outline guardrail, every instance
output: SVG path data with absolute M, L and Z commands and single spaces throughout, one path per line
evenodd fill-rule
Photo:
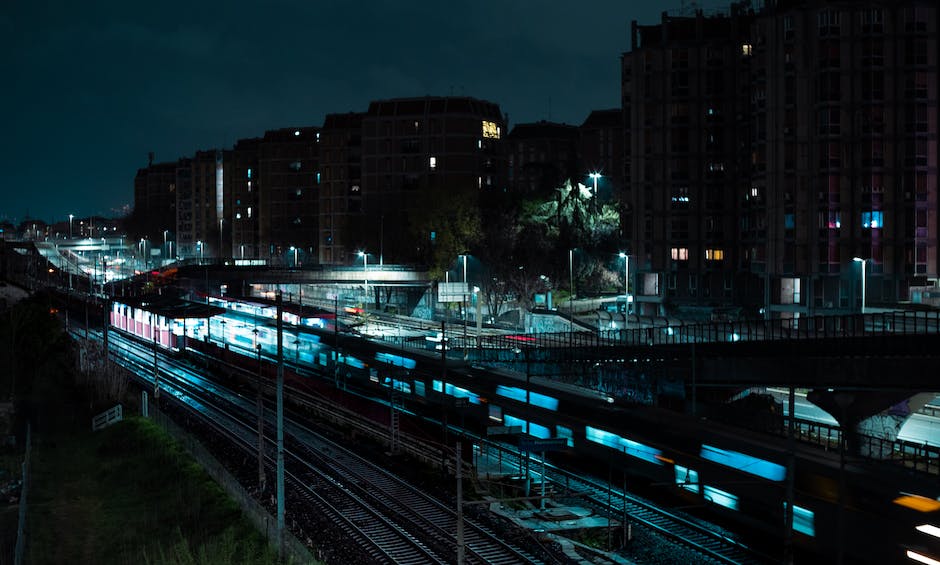
M 506 348 L 533 347 L 568 347 L 572 348 L 593 347 L 639 346 L 750 341 L 770 341 L 837 338 L 892 335 L 915 335 L 940 334 L 940 311 L 892 311 L 864 314 L 811 316 L 792 319 L 755 320 L 738 322 L 715 322 L 688 324 L 672 324 L 592 332 L 565 332 L 520 334 L 505 336 L 487 336 L 483 338 L 484 347 Z

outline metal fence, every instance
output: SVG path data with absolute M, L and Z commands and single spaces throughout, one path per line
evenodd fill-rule
M 940 311 L 890 311 L 864 314 L 813 316 L 788 319 L 753 320 L 732 322 L 682 323 L 669 324 L 664 318 L 659 325 L 592 332 L 568 332 L 487 336 L 482 339 L 483 348 L 556 347 L 584 348 L 590 347 L 643 346 L 660 345 L 750 341 L 768 341 L 904 335 L 940 334 Z

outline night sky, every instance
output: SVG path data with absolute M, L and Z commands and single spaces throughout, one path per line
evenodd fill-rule
M 679 9 L 680 0 L 657 2 L 626 0 L 518 0 L 436 1 L 418 0 L 334 2 L 308 0 L 201 2 L 138 2 L 6 0 L 0 14 L 0 66 L 5 135 L 0 138 L 0 220 L 19 221 L 28 216 L 52 222 L 89 214 L 116 215 L 133 202 L 133 177 L 153 150 L 157 162 L 174 160 L 200 149 L 231 146 L 238 138 L 256 136 L 271 128 L 321 124 L 326 113 L 366 110 L 369 100 L 404 96 L 467 95 L 497 102 L 513 124 L 547 119 L 579 125 L 592 109 L 619 107 L 619 56 L 629 48 L 630 21 L 657 24 L 661 11 Z

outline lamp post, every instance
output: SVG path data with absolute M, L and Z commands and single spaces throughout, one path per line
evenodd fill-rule
M 73 235 L 72 234 L 72 226 L 74 215 L 72 214 L 68 214 L 69 220 L 69 239 L 72 239 Z
M 168 234 L 168 230 L 163 230 L 163 252 L 167 253 L 169 255 L 168 249 L 167 246 L 168 241 L 167 238 Z
M 365 295 L 366 299 L 363 306 L 367 306 L 369 297 L 368 279 L 367 266 L 367 260 L 368 254 L 364 251 L 359 251 L 358 256 L 362 257 L 363 261 L 364 269 L 364 287 Z
M 571 333 L 573 330 L 573 303 L 575 295 L 575 291 L 573 275 L 573 255 L 574 247 L 569 250 L 569 282 L 570 286 L 569 307 L 569 340 L 571 337 Z
M 467 254 L 459 255 L 463 262 L 463 278 L 462 282 L 467 286 Z M 467 313 L 467 309 L 466 298 L 467 298 L 466 287 L 462 295 L 463 301 L 462 299 L 463 318 L 466 330 Z
M 298 264 L 298 248 L 294 246 L 291 246 L 289 250 L 293 252 L 293 267 L 297 268 Z
M 199 254 L 200 262 L 202 262 L 203 258 L 203 243 L 201 240 L 196 242 L 197 247 L 199 250 Z
M 866 264 L 868 260 L 857 257 L 853 257 L 853 262 L 859 262 L 861 266 L 861 312 L 864 316 L 866 309 Z
M 624 284 L 625 290 L 625 300 L 627 301 L 625 307 L 625 313 L 627 313 L 629 309 L 630 298 L 629 295 L 629 255 L 624 252 L 620 252 L 619 256 L 624 259 L 625 275 L 625 280 Z
M 597 172 L 592 172 L 588 175 L 593 181 L 592 205 L 593 211 L 596 215 L 597 208 L 598 188 L 598 180 L 602 175 Z

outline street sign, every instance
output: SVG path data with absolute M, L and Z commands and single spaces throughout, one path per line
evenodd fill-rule
M 518 434 L 522 433 L 522 426 L 488 426 L 487 429 L 487 436 L 504 435 L 511 435 Z
M 466 282 L 456 282 L 452 283 L 438 283 L 438 302 L 460 302 L 464 300 L 468 293 L 468 286 Z
M 546 439 L 532 438 L 520 438 L 519 443 L 519 449 L 522 451 L 533 452 L 556 451 L 564 449 L 568 447 L 568 440 L 565 438 L 550 438 Z

